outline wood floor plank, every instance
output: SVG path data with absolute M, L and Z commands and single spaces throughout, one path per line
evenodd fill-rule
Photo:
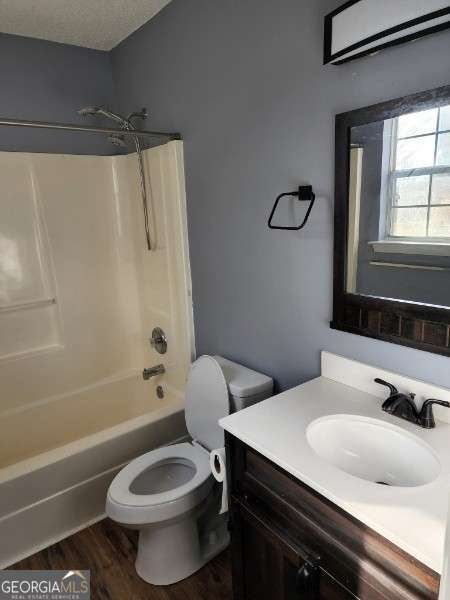
M 106 519 L 30 557 L 19 562 L 11 568 L 18 569 L 91 569 L 91 600 L 232 600 L 229 552 L 225 551 L 188 579 L 170 586 L 159 587 L 148 584 L 137 576 L 134 565 L 137 549 L 137 532 L 123 528 L 108 519 Z

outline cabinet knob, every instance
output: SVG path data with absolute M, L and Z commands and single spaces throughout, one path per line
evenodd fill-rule
M 319 588 L 319 579 L 320 573 L 318 565 L 307 561 L 298 569 L 296 584 L 296 588 L 299 593 L 302 600 L 315 600 L 318 598 Z

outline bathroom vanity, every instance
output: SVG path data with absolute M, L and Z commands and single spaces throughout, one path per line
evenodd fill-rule
M 231 517 L 234 594 L 235 600 L 288 600 L 301 598 L 307 600 L 350 600 L 356 597 L 365 600 L 391 599 L 396 600 L 436 599 L 438 594 L 439 575 L 376 533 L 248 446 L 229 434 L 227 440 L 231 482 Z
M 450 467 L 450 424 L 438 420 L 435 429 L 427 431 L 381 411 L 383 391 L 370 387 L 376 369 L 323 352 L 322 376 L 221 421 L 226 431 L 234 592 L 234 600 L 349 600 L 356 597 L 365 600 L 437 600 L 443 552 Z M 410 379 L 409 384 L 421 397 L 427 385 Z M 389 374 L 399 388 L 406 391 L 404 378 Z M 332 448 L 329 456 L 322 452 L 320 444 Z M 348 376 L 355 388 L 339 381 Z M 339 452 L 340 439 L 345 446 L 345 452 Z M 341 439 L 333 430 L 344 432 Z

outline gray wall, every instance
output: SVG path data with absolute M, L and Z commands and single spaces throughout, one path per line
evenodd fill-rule
M 448 31 L 339 67 L 322 65 L 323 16 L 343 0 L 174 0 L 162 12 L 113 51 L 113 67 L 119 108 L 148 105 L 153 128 L 181 131 L 185 139 L 185 148 L 191 264 L 193 281 L 197 352 L 220 353 L 276 376 L 283 389 L 319 373 L 319 350 L 324 349 L 449 386 L 448 358 L 330 330 L 332 292 L 333 121 L 336 113 L 449 83 L 450 35 Z M 308 228 L 298 233 L 267 230 L 266 219 L 275 196 L 303 182 L 312 183 L 318 197 Z
M 82 118 L 76 114 L 76 110 L 86 105 L 111 104 L 113 100 L 113 84 L 110 57 L 109 53 L 0 33 L 0 116 L 34 120 L 70 122 L 82 122 Z M 0 131 L 0 150 L 15 151 L 62 152 L 96 154 L 111 153 L 111 144 L 106 144 L 103 136 L 98 135 L 36 131 L 15 128 L 11 129 L 3 127 Z

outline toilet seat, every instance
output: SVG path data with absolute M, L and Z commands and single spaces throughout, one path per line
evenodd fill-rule
M 185 392 L 186 403 L 185 408 L 185 417 L 187 429 L 192 439 L 200 442 L 203 447 L 210 451 L 224 446 L 224 431 L 218 421 L 230 413 L 230 403 L 227 383 L 220 365 L 217 360 L 210 356 L 204 355 L 197 359 L 191 366 Z
M 111 484 L 108 492 L 107 503 L 107 512 L 110 517 L 124 524 L 150 524 L 174 518 L 193 509 L 206 498 L 212 488 L 214 483 L 209 464 L 209 453 L 197 444 L 181 443 L 153 450 L 135 459 L 119 472 Z M 164 491 L 155 493 L 136 493 L 131 490 L 136 479 L 147 471 L 176 463 L 192 470 L 192 477 L 184 475 L 181 485 L 175 484 Z

